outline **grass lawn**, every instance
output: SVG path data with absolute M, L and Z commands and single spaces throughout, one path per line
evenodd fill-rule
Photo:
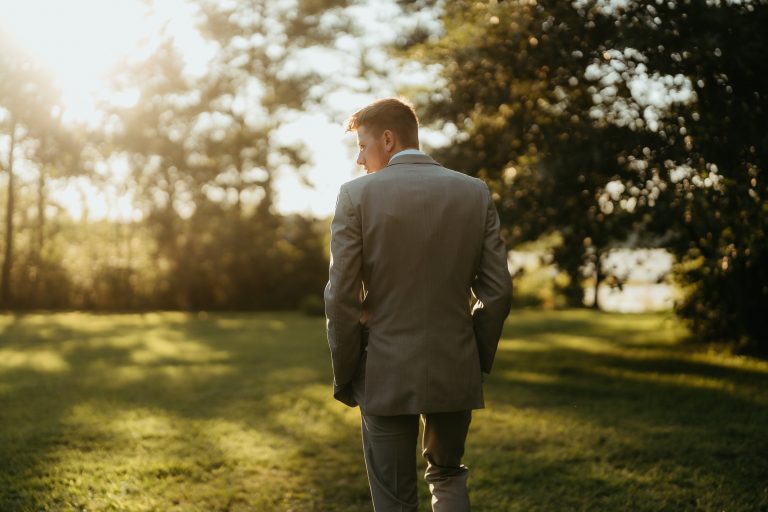
M 371 511 L 360 445 L 358 412 L 331 399 L 331 373 L 323 320 L 291 314 L 203 314 L 163 313 L 120 315 L 62 314 L 0 315 L 0 511 L 307 511 Z M 466 454 L 474 511 L 675 511 L 768 511 L 768 362 L 708 352 L 675 343 L 683 332 L 669 315 L 615 315 L 586 311 L 543 312 L 514 311 L 507 323 L 494 371 L 486 386 L 487 409 L 475 412 Z M 422 510 L 429 510 L 427 488 L 420 487 Z

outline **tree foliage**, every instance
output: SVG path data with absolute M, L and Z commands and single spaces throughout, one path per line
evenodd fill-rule
M 301 172 L 309 157 L 303 146 L 281 139 L 279 129 L 315 100 L 309 90 L 321 79 L 302 65 L 296 54 L 309 46 L 331 43 L 346 22 L 344 10 L 348 0 L 302 0 L 293 4 L 256 0 L 224 3 L 205 0 L 189 0 L 198 7 L 200 29 L 212 50 L 210 63 L 202 73 L 190 73 L 171 32 L 143 59 L 122 62 L 113 73 L 114 87 L 124 97 L 139 96 L 135 105 L 103 105 L 104 123 L 89 133 L 61 124 L 61 109 L 48 77 L 37 79 L 37 63 L 9 40 L 0 41 L 0 117 L 3 129 L 19 138 L 16 153 L 0 151 L 4 160 L 0 169 L 15 177 L 8 164 L 18 159 L 28 171 L 15 183 L 9 178 L 6 203 L 7 213 L 2 306 L 20 307 L 74 307 L 116 309 L 155 307 L 197 309 L 254 309 L 295 307 L 310 294 L 319 294 L 327 276 L 326 248 L 321 224 L 314 219 L 281 214 L 274 209 L 274 183 L 281 172 Z M 71 174 L 83 174 L 91 186 L 113 185 L 117 165 L 127 165 L 131 175 L 122 184 L 142 213 L 142 220 L 69 221 L 61 211 L 51 212 L 55 204 L 46 194 L 49 180 L 63 185 Z M 13 247 L 20 257 L 12 261 Z M 20 128 L 9 132 L 12 122 Z M 39 259 L 45 253 L 49 265 Z
M 77 127 L 64 128 L 61 121 L 63 107 L 59 91 L 55 88 L 52 76 L 35 58 L 6 34 L 0 34 L 0 137 L 7 139 L 6 150 L 0 158 L 0 170 L 6 174 L 2 273 L 0 277 L 0 305 L 5 307 L 26 305 L 37 302 L 47 303 L 52 298 L 45 289 L 52 283 L 60 284 L 60 266 L 56 259 L 45 247 L 46 227 L 44 211 L 46 207 L 46 186 L 50 175 L 65 175 L 76 173 L 82 147 Z M 27 163 L 36 174 L 36 197 L 23 193 L 18 167 L 20 163 Z M 16 235 L 18 222 L 29 227 L 27 240 L 22 239 L 20 244 Z M 37 218 L 32 221 L 25 207 L 30 203 L 34 204 Z
M 405 46 L 409 56 L 430 64 L 441 63 L 444 88 L 423 92 L 425 119 L 456 133 L 453 142 L 438 155 L 449 165 L 486 179 L 496 194 L 509 242 L 513 245 L 557 231 L 564 242 L 554 253 L 556 264 L 572 277 L 566 292 L 574 303 L 581 299 L 580 274 L 591 265 L 600 274 L 601 253 L 618 245 L 667 247 L 679 258 L 678 274 L 688 293 L 677 310 L 701 338 L 747 339 L 764 344 L 768 329 L 763 311 L 768 301 L 768 280 L 765 273 L 766 171 L 766 54 L 768 43 L 764 30 L 768 9 L 765 2 L 726 3 L 697 0 L 658 2 L 538 1 L 496 2 L 426 2 L 441 15 L 443 30 L 438 36 L 415 32 Z
M 308 157 L 302 146 L 284 143 L 278 136 L 279 128 L 306 105 L 310 88 L 319 78 L 294 65 L 296 52 L 309 45 L 328 41 L 333 35 L 333 24 L 321 23 L 321 18 L 346 2 L 331 0 L 323 2 L 301 2 L 298 10 L 266 0 L 225 4 L 201 0 L 201 31 L 217 49 L 206 73 L 198 78 L 185 75 L 183 63 L 170 40 L 148 60 L 129 70 L 121 80 L 130 86 L 141 85 L 139 108 L 122 112 L 114 140 L 115 147 L 130 155 L 140 196 L 145 203 L 147 224 L 153 228 L 157 257 L 168 269 L 161 287 L 166 292 L 162 304 L 192 308 L 267 308 L 296 306 L 304 296 L 322 287 L 325 252 L 311 221 L 278 215 L 273 208 L 275 178 L 287 168 L 300 172 Z

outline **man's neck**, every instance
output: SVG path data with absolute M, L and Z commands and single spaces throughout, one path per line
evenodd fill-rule
M 417 148 L 409 147 L 411 148 L 404 148 L 400 149 L 392 154 L 389 159 L 390 163 L 393 158 L 402 154 L 423 154 L 423 152 L 422 152 Z

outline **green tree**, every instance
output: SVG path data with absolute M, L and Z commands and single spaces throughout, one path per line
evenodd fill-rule
M 584 270 L 591 262 L 598 286 L 605 274 L 599 262 L 612 245 L 623 242 L 639 222 L 633 211 L 613 207 L 609 182 L 624 181 L 636 172 L 626 165 L 627 158 L 648 143 L 650 137 L 631 124 L 619 124 L 596 118 L 591 111 L 594 97 L 611 91 L 592 91 L 584 76 L 586 66 L 608 49 L 605 36 L 615 31 L 611 21 L 600 16 L 590 20 L 567 2 L 544 1 L 540 2 L 438 2 L 445 30 L 440 38 L 409 38 L 410 55 L 429 63 L 443 63 L 444 91 L 430 92 L 422 97 L 426 122 L 452 126 L 459 133 L 452 143 L 438 152 L 438 156 L 451 166 L 486 180 L 496 196 L 508 243 L 512 246 L 557 231 L 563 243 L 554 251 L 555 263 L 570 277 L 564 291 L 569 304 L 577 306 L 582 304 Z
M 114 146 L 130 155 L 133 164 L 137 193 L 145 207 L 147 224 L 154 228 L 159 260 L 167 266 L 166 278 L 160 285 L 161 302 L 178 307 L 266 308 L 295 306 L 301 295 L 277 298 L 274 293 L 294 278 L 286 275 L 286 262 L 294 261 L 296 244 L 285 244 L 285 232 L 293 225 L 273 210 L 274 182 L 279 172 L 300 172 L 308 157 L 301 145 L 282 143 L 277 130 L 303 110 L 320 76 L 297 64 L 297 54 L 306 47 L 334 40 L 336 23 L 342 23 L 345 0 L 299 2 L 297 7 L 263 0 L 224 5 L 218 2 L 200 1 L 200 29 L 216 50 L 205 75 L 196 77 L 185 74 L 183 62 L 170 39 L 148 61 L 129 68 L 119 79 L 123 88 L 138 88 L 141 98 L 136 106 L 120 111 Z
M 52 85 L 53 79 L 43 66 L 4 33 L 0 37 L 0 129 L 8 137 L 7 153 L 0 158 L 0 169 L 7 174 L 5 209 L 4 255 L 0 280 L 0 304 L 8 307 L 18 304 L 15 290 L 24 289 L 22 295 L 30 296 L 29 279 L 35 281 L 40 275 L 43 254 L 45 207 L 45 178 L 47 170 L 53 166 L 73 166 L 78 156 L 78 141 L 62 128 L 60 121 L 62 106 L 58 92 Z M 38 169 L 37 192 L 37 227 L 27 264 L 22 274 L 15 269 L 17 228 L 14 219 L 21 206 L 18 202 L 16 165 L 23 160 Z
M 654 228 L 669 239 L 668 246 L 679 259 L 677 276 L 687 293 L 677 310 L 700 339 L 730 340 L 764 350 L 768 349 L 768 317 L 764 314 L 768 303 L 768 242 L 766 235 L 768 216 L 768 134 L 764 128 L 768 112 L 768 41 L 768 2 L 756 0 L 741 2 L 676 1 L 649 6 L 633 1 L 617 18 L 626 35 L 625 44 L 640 49 L 650 69 L 669 76 L 682 77 L 690 81 L 694 97 L 690 105 L 675 109 L 659 117 L 657 129 L 659 140 L 647 156 L 648 163 L 668 184 L 664 197 L 654 212 Z
M 114 109 L 115 124 L 108 140 L 106 153 L 121 152 L 128 158 L 132 169 L 135 197 L 154 236 L 157 262 L 165 271 L 156 283 L 159 304 L 168 307 L 186 304 L 185 277 L 181 271 L 180 261 L 184 252 L 182 227 L 183 215 L 189 218 L 189 210 L 193 208 L 202 188 L 195 169 L 191 169 L 190 161 L 195 141 L 192 131 L 194 120 L 200 109 L 197 101 L 193 83 L 183 74 L 183 59 L 171 40 L 165 40 L 146 61 L 125 68 L 117 78 L 119 87 L 138 90 L 139 99 L 136 106 Z
M 416 31 L 407 41 L 408 55 L 443 66 L 444 89 L 424 95 L 425 120 L 453 125 L 458 136 L 440 155 L 450 165 L 486 179 L 496 194 L 511 244 L 536 238 L 556 229 L 565 242 L 555 253 L 556 262 L 571 276 L 569 296 L 579 297 L 579 271 L 588 259 L 600 263 L 600 253 L 633 234 L 641 235 L 636 243 L 666 246 L 679 257 L 682 281 L 690 286 L 690 293 L 679 310 L 701 338 L 749 339 L 760 344 L 768 338 L 764 310 L 768 292 L 765 270 L 766 166 L 765 101 L 766 1 L 724 3 L 701 0 L 614 3 L 589 1 L 561 2 L 543 0 L 536 2 L 421 2 L 441 13 L 443 31 L 438 38 Z

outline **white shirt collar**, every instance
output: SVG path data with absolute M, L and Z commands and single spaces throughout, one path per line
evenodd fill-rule
M 389 162 L 390 162 L 395 158 L 401 155 L 411 155 L 416 154 L 420 155 L 424 155 L 426 154 L 420 151 L 421 150 L 414 149 L 410 148 L 412 149 L 408 149 L 402 150 L 397 153 L 396 153 L 390 157 Z

